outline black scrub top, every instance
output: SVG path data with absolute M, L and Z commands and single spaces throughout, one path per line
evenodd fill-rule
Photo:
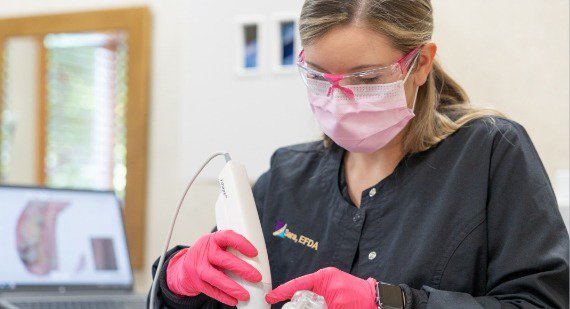
M 379 281 L 400 285 L 407 298 L 406 308 L 569 308 L 569 245 L 568 234 L 558 209 L 557 202 L 546 172 L 530 139 L 523 127 L 513 121 L 497 118 L 486 118 L 470 122 L 429 150 L 405 156 L 389 176 L 362 192 L 361 208 L 355 207 L 348 196 L 342 165 L 344 150 L 338 147 L 324 148 L 322 141 L 281 148 L 272 155 L 270 169 L 258 179 L 253 189 L 267 246 L 274 287 L 294 278 L 331 266 L 365 279 L 371 276 Z M 178 297 L 167 289 L 165 265 L 162 270 L 157 298 L 158 306 L 172 308 L 231 308 L 201 294 L 195 297 Z M 182 247 L 176 247 L 168 252 L 171 258 Z

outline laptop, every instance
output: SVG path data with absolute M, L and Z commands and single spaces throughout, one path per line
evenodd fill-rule
M 124 228 L 121 205 L 113 192 L 8 186 L 0 186 L 0 308 L 146 308 L 145 296 L 133 294 L 133 277 Z

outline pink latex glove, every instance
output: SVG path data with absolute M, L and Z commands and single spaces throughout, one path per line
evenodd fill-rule
M 228 305 L 235 306 L 238 301 L 248 301 L 249 293 L 234 280 L 222 272 L 225 268 L 246 280 L 253 282 L 259 282 L 262 278 L 261 273 L 248 263 L 229 252 L 224 250 L 230 246 L 248 257 L 255 257 L 258 253 L 256 248 L 244 237 L 230 230 L 223 230 L 200 237 L 192 247 L 180 251 L 170 260 L 167 269 L 167 284 L 169 289 L 176 294 L 183 296 L 196 296 L 201 293 Z
M 295 292 L 302 290 L 309 290 L 324 297 L 329 309 L 346 308 L 377 309 L 376 300 L 376 280 L 372 278 L 365 280 L 354 276 L 333 267 L 327 267 L 310 274 L 294 279 L 283 284 L 273 290 L 266 295 L 266 301 L 270 304 L 274 304 L 291 298 Z

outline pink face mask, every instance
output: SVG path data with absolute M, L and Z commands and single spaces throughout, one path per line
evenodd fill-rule
M 329 81 L 313 80 L 307 80 L 308 95 L 312 110 L 322 131 L 340 146 L 351 152 L 362 153 L 372 153 L 382 148 L 397 136 L 414 116 L 413 108 L 408 109 L 404 85 L 411 71 L 411 67 L 405 78 L 392 83 L 384 84 L 368 84 L 341 86 L 336 75 L 325 74 L 325 78 Z M 414 100 L 414 106 L 417 94 L 417 88 Z

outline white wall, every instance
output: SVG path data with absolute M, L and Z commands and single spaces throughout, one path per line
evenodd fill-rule
M 439 57 L 446 68 L 467 90 L 475 104 L 495 107 L 523 124 L 532 138 L 551 177 L 560 169 L 568 169 L 569 147 L 569 36 L 568 0 L 537 1 L 533 0 L 514 0 L 452 1 L 435 1 L 435 18 L 436 22 L 435 41 L 439 43 Z
M 261 15 L 270 19 L 272 12 L 298 10 L 302 1 L 244 1 L 122 0 L 54 0 L 50 1 L 32 0 L 0 1 L 0 17 L 147 4 L 153 13 L 152 81 L 147 233 L 147 265 L 159 254 L 172 211 L 178 200 L 188 178 L 204 155 L 219 148 L 230 149 L 236 158 L 245 157 L 261 161 L 249 172 L 255 176 L 268 164 L 271 151 L 278 146 L 304 141 L 316 135 L 302 85 L 295 75 L 275 75 L 269 72 L 256 78 L 240 79 L 235 76 L 234 51 L 234 15 Z M 441 0 L 435 2 L 436 31 L 435 38 L 440 47 L 439 56 L 444 65 L 465 87 L 475 103 L 495 106 L 526 126 L 536 145 L 551 176 L 559 169 L 568 169 L 568 53 L 568 2 L 564 0 L 534 1 L 493 0 L 473 1 Z M 208 177 L 191 190 L 190 199 L 181 214 L 173 242 L 178 244 L 191 242 L 214 225 L 213 206 L 217 193 L 216 183 Z M 228 113 L 244 119 L 245 126 L 227 130 L 241 130 L 243 139 L 222 145 L 209 141 L 208 136 L 219 137 L 226 131 L 223 125 Z M 148 286 L 148 275 L 145 269 L 137 289 L 143 292 Z M 211 167 L 211 176 L 221 165 L 217 164 Z
M 248 1 L 246 6 L 243 1 L 229 1 L 222 6 L 210 2 L 198 1 L 189 2 L 187 9 L 187 27 L 190 31 L 183 36 L 186 38 L 185 87 L 179 120 L 184 135 L 179 136 L 180 152 L 183 156 L 183 168 L 179 171 L 183 179 L 187 179 L 192 169 L 214 150 L 221 149 L 229 151 L 235 159 L 246 165 L 250 176 L 255 179 L 268 168 L 270 154 L 280 146 L 318 139 L 320 132 L 315 124 L 306 100 L 305 89 L 296 69 L 291 70 L 287 73 L 275 72 L 272 67 L 272 48 L 277 39 L 272 32 L 278 13 L 289 13 L 298 17 L 303 1 L 276 1 L 269 5 L 264 0 Z M 261 71 L 259 75 L 240 77 L 236 72 L 239 38 L 239 21 L 250 20 L 261 20 L 263 38 L 259 46 L 261 53 Z M 216 177 L 216 168 L 205 172 L 207 178 L 212 179 Z M 196 29 L 209 29 L 206 31 L 191 31 Z

